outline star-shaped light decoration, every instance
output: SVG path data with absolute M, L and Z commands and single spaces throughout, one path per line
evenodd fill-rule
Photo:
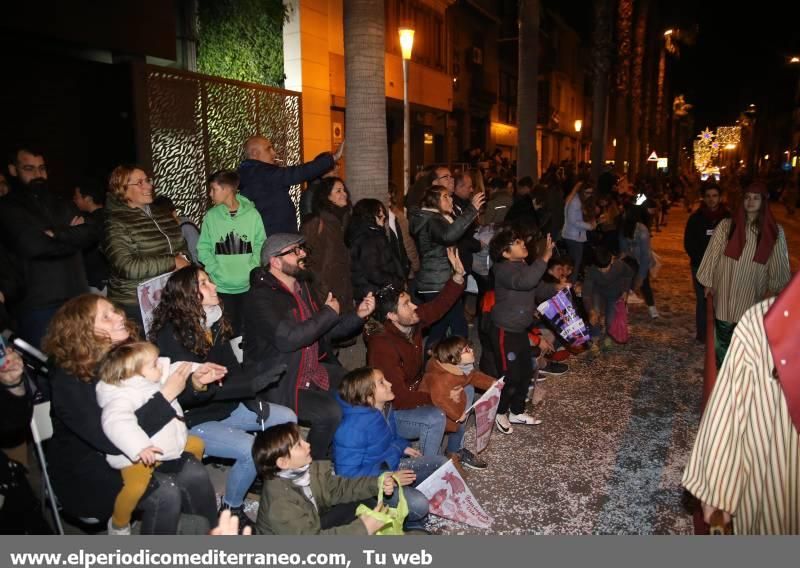
M 711 141 L 714 137 L 715 136 L 713 132 L 707 127 L 698 137 L 705 141 Z

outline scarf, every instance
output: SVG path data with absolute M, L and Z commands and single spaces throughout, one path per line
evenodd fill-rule
M 457 366 L 461 372 L 465 375 L 469 375 L 474 369 L 474 363 L 469 363 L 465 364 L 458 364 Z
M 771 212 L 768 202 L 768 191 L 764 183 L 756 182 L 746 188 L 743 193 L 757 193 L 762 195 L 762 205 L 765 209 L 762 222 L 759 231 L 760 236 L 756 251 L 752 261 L 762 264 L 766 264 L 770 256 L 777 238 L 778 232 L 777 224 Z M 749 227 L 743 202 L 737 210 L 734 220 L 735 226 L 734 233 L 728 241 L 724 254 L 733 259 L 740 260 L 746 241 L 746 233 Z
M 789 413 L 796 430 L 800 433 L 800 358 L 798 358 L 798 343 L 797 326 L 792 324 L 800 314 L 800 277 L 797 273 L 777 298 L 763 319 L 769 346 L 773 357 L 778 379 L 787 402 Z
M 206 329 L 210 329 L 214 324 L 222 318 L 223 313 L 222 308 L 218 305 L 213 306 L 203 306 L 205 313 L 205 320 L 204 325 Z
M 725 205 L 721 204 L 713 211 L 704 204 L 700 208 L 701 213 L 706 220 L 716 226 L 721 220 L 730 216 L 730 214 Z
M 289 480 L 294 486 L 299 488 L 316 509 L 318 509 L 318 507 L 310 487 L 310 463 L 302 468 L 286 470 L 282 470 L 276 474 L 280 478 Z

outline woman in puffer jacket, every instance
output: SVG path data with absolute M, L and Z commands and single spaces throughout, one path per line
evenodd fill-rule
M 390 285 L 399 290 L 403 289 L 405 281 L 402 262 L 393 249 L 388 238 L 385 226 L 388 216 L 385 206 L 378 199 L 362 199 L 354 206 L 352 219 L 347 231 L 346 242 L 350 250 L 351 260 L 351 270 L 354 298 L 358 304 L 369 292 L 376 293 L 385 286 Z
M 190 265 L 188 249 L 180 228 L 166 207 L 152 207 L 154 196 L 153 181 L 142 167 L 122 165 L 114 169 L 109 178 L 109 192 L 105 230 L 105 253 L 110 265 L 110 277 L 108 289 L 108 299 L 122 306 L 127 317 L 143 327 L 136 287 L 147 280 L 165 273 Z
M 421 262 L 421 268 L 415 279 L 415 291 L 417 299 L 420 303 L 430 302 L 438 295 L 452 275 L 451 266 L 447 256 L 447 248 L 454 246 L 472 224 L 484 202 L 486 196 L 482 193 L 473 194 L 471 202 L 457 218 L 453 218 L 453 200 L 447 189 L 439 186 L 433 186 L 427 189 L 421 204 L 421 209 L 412 211 L 410 221 L 410 231 L 416 242 Z M 463 301 L 459 299 L 444 317 L 430 328 L 426 348 L 436 343 L 445 336 L 446 331 L 449 327 L 452 335 L 468 336 L 467 322 L 464 316 Z

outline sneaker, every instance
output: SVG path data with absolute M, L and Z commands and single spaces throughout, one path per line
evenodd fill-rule
M 543 420 L 536 419 L 532 416 L 526 413 L 516 414 L 510 412 L 508 417 L 508 421 L 512 424 L 537 425 L 541 424 Z
M 553 361 L 549 361 L 547 365 L 543 368 L 538 370 L 540 375 L 547 375 L 558 376 L 566 373 L 569 369 L 568 365 L 559 362 Z
M 656 319 L 660 318 L 660 316 L 656 306 L 649 306 L 648 309 L 651 319 Z
M 495 418 L 495 423 L 498 430 L 503 434 L 507 435 L 513 433 L 513 427 L 512 427 L 508 417 L 504 414 L 497 414 Z
M 446 457 L 450 459 L 458 472 L 464 478 L 466 475 L 461 459 L 460 453 L 456 452 L 447 452 Z
M 629 293 L 627 300 L 628 305 L 637 305 L 644 304 L 644 300 L 640 298 L 637 294 L 633 293 Z
M 536 375 L 534 379 L 535 382 L 544 382 L 548 379 L 547 378 L 540 370 Z
M 114 527 L 112 519 L 108 519 L 107 534 L 111 536 L 131 536 L 131 525 L 129 524 L 124 527 L 120 528 Z
M 236 507 L 232 507 L 225 502 L 223 497 L 222 503 L 218 511 L 220 513 L 225 510 L 229 510 L 232 516 L 238 517 L 239 521 L 239 529 L 240 535 L 242 530 L 248 526 L 253 530 L 255 530 L 255 524 L 245 512 L 244 509 L 244 505 Z
M 471 469 L 480 470 L 486 469 L 489 466 L 486 462 L 480 459 L 468 449 L 463 448 L 458 451 L 460 461 L 463 466 Z

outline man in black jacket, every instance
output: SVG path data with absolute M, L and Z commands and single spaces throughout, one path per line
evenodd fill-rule
M 338 300 L 329 293 L 324 303 L 317 300 L 310 285 L 310 274 L 305 265 L 306 254 L 304 236 L 294 233 L 273 234 L 261 250 L 261 266 L 251 272 L 251 286 L 245 301 L 244 331 L 245 361 L 257 361 L 269 368 L 286 365 L 286 374 L 265 391 L 268 401 L 294 409 L 300 422 L 310 425 L 309 440 L 313 459 L 327 459 L 334 433 L 341 419 L 341 410 L 333 395 L 345 371 L 330 350 L 330 342 L 339 338 L 350 337 L 359 331 L 376 305 L 371 293 L 366 296 L 355 312 L 341 315 Z
M 19 147 L 10 157 L 8 166 L 13 188 L 0 205 L 0 231 L 9 251 L 17 257 L 25 285 L 24 292 L 14 307 L 19 326 L 19 335 L 30 343 L 38 347 L 50 320 L 60 305 L 68 299 L 89 291 L 81 251 L 96 242 L 99 237 L 96 226 L 83 220 L 73 206 L 48 187 L 45 159 L 40 151 L 26 147 Z
M 697 281 L 697 272 L 714 231 L 719 222 L 731 215 L 725 206 L 721 201 L 721 189 L 717 184 L 711 183 L 701 188 L 703 205 L 689 217 L 685 230 L 684 239 L 684 248 L 690 259 L 691 268 L 696 296 L 696 340 L 701 343 L 705 341 L 706 331 L 706 301 L 704 287 Z
M 324 153 L 310 162 L 300 165 L 283 167 L 275 164 L 276 153 L 270 139 L 260 136 L 254 136 L 247 139 L 244 145 L 244 151 L 247 158 L 239 165 L 240 185 L 241 194 L 253 201 L 262 218 L 267 236 L 278 233 L 296 232 L 298 228 L 296 209 L 289 193 L 291 186 L 315 179 L 333 168 L 335 164 L 341 157 L 344 147 L 343 142 L 334 153 Z

